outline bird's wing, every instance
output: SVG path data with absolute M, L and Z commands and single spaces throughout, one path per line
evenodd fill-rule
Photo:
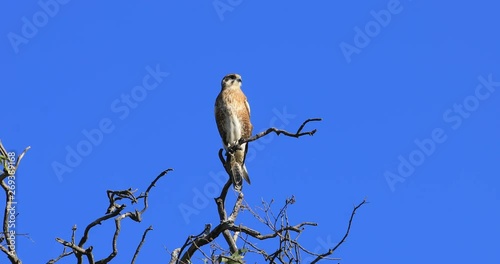
M 218 130 L 223 142 L 225 148 L 227 145 L 226 139 L 225 122 L 225 112 L 222 110 L 221 103 L 222 98 L 220 94 L 219 95 L 216 100 L 216 103 L 214 109 L 217 126 Z
M 250 107 L 247 99 L 245 95 L 244 100 L 244 102 L 246 110 L 247 113 L 245 113 L 248 119 L 245 121 L 247 121 L 245 125 L 246 126 L 247 126 L 244 137 L 248 138 L 252 136 L 253 125 L 251 124 L 250 117 Z M 243 163 L 244 162 L 245 162 L 247 151 L 248 153 L 248 143 L 245 144 Z
M 249 118 L 250 116 L 250 107 L 247 99 L 245 97 L 245 104 L 248 114 Z
M 243 136 L 247 138 L 252 136 L 253 125 L 251 123 L 250 118 L 251 116 L 250 111 L 250 107 L 248 101 L 246 97 L 244 97 L 244 102 L 246 110 L 246 112 L 245 114 L 247 118 L 246 126 L 248 126 L 248 129 L 244 132 L 247 132 Z

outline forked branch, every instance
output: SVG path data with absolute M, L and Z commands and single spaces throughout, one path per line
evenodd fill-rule
M 117 242 L 121 229 L 121 221 L 127 217 L 136 222 L 141 222 L 143 213 L 147 210 L 148 206 L 147 200 L 149 196 L 149 192 L 155 185 L 158 180 L 173 169 L 167 169 L 159 174 L 150 184 L 144 193 L 137 196 L 133 193 L 137 191 L 132 189 L 113 191 L 115 190 L 108 190 L 107 193 L 109 204 L 105 214 L 87 225 L 79 242 L 76 245 L 75 238 L 76 226 L 73 227 L 73 232 L 71 242 L 66 241 L 60 238 L 56 238 L 56 241 L 63 245 L 64 249 L 60 256 L 47 262 L 50 263 L 55 263 L 61 259 L 70 255 L 74 254 L 77 259 L 77 263 L 83 263 L 83 257 L 87 258 L 89 264 L 103 264 L 108 263 L 115 258 L 118 253 Z M 85 249 L 85 244 L 88 240 L 90 231 L 96 226 L 114 217 L 115 222 L 115 230 L 111 242 L 112 246 L 112 250 L 108 256 L 102 259 L 95 261 L 92 251 L 93 247 L 91 246 Z M 144 200 L 144 207 L 140 211 L 136 210 L 122 213 L 127 204 L 117 203 L 122 200 L 128 200 L 132 205 L 142 199 Z M 151 225 L 144 233 L 131 262 L 134 263 L 145 241 L 146 235 L 152 229 Z M 66 247 L 71 250 L 67 252 Z
M 273 132 L 277 134 L 278 136 L 281 134 L 290 137 L 298 138 L 302 136 L 307 135 L 313 136 L 316 132 L 318 130 L 314 129 L 310 131 L 302 132 L 303 129 L 307 123 L 312 122 L 318 121 L 322 121 L 322 118 L 311 118 L 306 120 L 305 120 L 295 133 L 288 132 L 288 131 L 272 127 L 249 138 L 243 138 L 238 141 L 238 144 L 233 145 L 228 151 L 232 153 L 233 152 L 239 148 L 242 144 L 250 142 L 255 141 Z
M 282 134 L 286 136 L 298 138 L 305 135 L 315 135 L 316 129 L 304 132 L 303 130 L 307 123 L 322 120 L 321 118 L 313 118 L 305 120 L 295 133 L 272 127 L 249 138 L 241 138 L 238 143 L 230 147 L 227 151 L 225 159 L 221 148 L 218 153 L 219 158 L 229 177 L 229 179 L 221 190 L 221 194 L 215 200 L 219 216 L 220 223 L 211 230 L 207 230 L 198 236 L 189 236 L 183 246 L 173 251 L 177 253 L 172 255 L 171 263 L 190 263 L 191 259 L 195 252 L 205 245 L 210 243 L 222 234 L 227 244 L 231 254 L 238 254 L 239 251 L 235 242 L 237 237 L 243 234 L 257 239 L 262 240 L 286 236 L 291 232 L 300 233 L 305 225 L 310 225 L 315 226 L 317 223 L 305 222 L 292 226 L 287 223 L 280 228 L 276 229 L 272 229 L 272 233 L 268 234 L 263 234 L 246 226 L 234 224 L 241 209 L 244 208 L 243 201 L 243 193 L 238 189 L 238 196 L 234 204 L 230 213 L 228 213 L 225 203 L 227 193 L 231 184 L 231 170 L 230 168 L 232 153 L 243 144 L 257 140 L 273 132 L 278 135 Z M 284 216 L 283 211 L 286 207 L 277 215 Z M 232 236 L 230 231 L 235 232 Z

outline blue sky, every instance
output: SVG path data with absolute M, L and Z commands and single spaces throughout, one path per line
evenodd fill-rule
M 247 166 L 253 184 L 244 188 L 248 204 L 259 207 L 261 199 L 281 204 L 293 194 L 297 201 L 290 210 L 291 222 L 316 221 L 320 226 L 306 229 L 300 241 L 311 250 L 321 252 L 341 239 L 353 206 L 367 197 L 370 203 L 360 208 L 346 243 L 333 255 L 346 263 L 498 263 L 499 184 L 500 72 L 500 39 L 497 35 L 499 4 L 493 1 L 459 2 L 435 2 L 411 0 L 283 2 L 228 1 L 126 2 L 122 3 L 43 0 L 4 3 L 0 11 L 0 84 L 3 112 L 0 138 L 9 151 L 19 152 L 31 146 L 17 173 L 17 233 L 28 233 L 31 238 L 17 237 L 17 250 L 24 263 L 45 263 L 63 250 L 54 237 L 70 239 L 72 225 L 76 224 L 80 236 L 85 226 L 106 211 L 106 189 L 138 188 L 142 192 L 158 173 L 170 167 L 176 170 L 161 180 L 150 194 L 150 207 L 140 224 L 124 220 L 116 264 L 129 262 L 144 229 L 153 224 L 138 263 L 165 263 L 169 258 L 167 251 L 182 245 L 188 235 L 200 233 L 206 223 L 218 224 L 213 194 L 224 174 L 216 153 L 221 146 L 212 109 L 224 75 L 233 72 L 243 75 L 243 89 L 250 102 L 255 133 L 274 126 L 293 131 L 307 118 L 318 117 L 325 119 L 308 127 L 319 129 L 316 135 L 299 139 L 271 136 L 251 145 Z M 98 258 L 109 252 L 113 223 L 109 222 L 95 229 L 89 242 Z M 86 154 L 80 159 L 66 160 L 70 153 L 79 149 Z M 252 223 L 249 215 L 240 216 L 241 223 Z M 54 169 L 55 163 L 66 166 L 61 172 Z M 249 263 L 262 262 L 260 258 L 248 257 Z M 92 142 L 86 136 L 103 134 Z M 182 213 L 181 208 L 192 208 L 191 214 Z M 254 226 L 265 233 L 265 226 Z M 59 263 L 74 263 L 73 258 Z

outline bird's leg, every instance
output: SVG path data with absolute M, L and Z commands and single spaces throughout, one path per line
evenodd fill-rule
M 229 150 L 229 152 L 233 152 L 237 150 L 243 150 L 243 148 L 241 144 L 238 143 L 244 138 L 242 138 L 240 139 L 235 141 L 231 144 L 232 143 L 228 143 L 227 150 Z M 235 147 L 236 146 L 238 147 Z

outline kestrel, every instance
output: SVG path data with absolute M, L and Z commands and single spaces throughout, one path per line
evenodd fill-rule
M 252 134 L 253 127 L 250 121 L 250 108 L 246 97 L 241 88 L 242 80 L 240 75 L 236 74 L 228 74 L 222 79 L 221 86 L 221 90 L 215 101 L 215 117 L 219 133 L 222 139 L 223 145 L 227 153 L 230 147 L 236 145 L 241 138 L 249 138 Z M 244 179 L 250 184 L 248 173 L 244 163 L 248 147 L 247 143 L 243 143 L 234 153 L 234 159 L 230 162 L 234 188 L 240 191 L 242 184 L 242 179 Z M 228 154 L 228 160 L 230 159 Z

